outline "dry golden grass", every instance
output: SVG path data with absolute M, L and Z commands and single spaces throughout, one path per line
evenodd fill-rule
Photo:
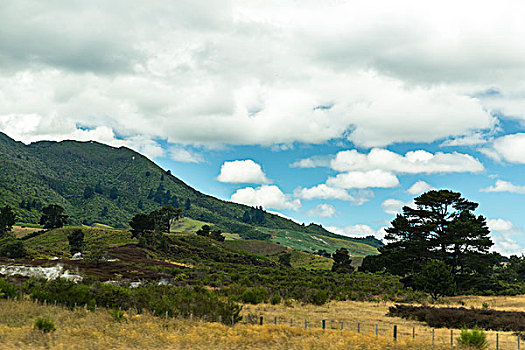
M 377 323 L 379 335 L 391 338 L 393 333 L 393 326 L 397 324 L 399 340 L 412 341 L 412 335 L 414 331 L 416 341 L 423 342 L 431 342 L 432 336 L 432 328 L 421 322 L 385 316 L 389 309 L 394 303 L 379 303 L 346 301 L 342 302 L 333 301 L 322 306 L 294 304 L 290 306 L 264 304 L 254 305 L 245 305 L 243 309 L 243 315 L 262 315 L 266 322 L 274 323 L 276 317 L 279 324 L 290 323 L 291 318 L 295 324 L 303 326 L 306 319 L 310 327 L 321 327 L 323 318 L 326 322 L 326 327 L 339 328 L 342 321 L 344 328 L 355 332 L 359 328 L 360 334 L 375 335 L 375 329 Z M 485 302 L 492 308 L 500 310 L 506 310 L 525 311 L 525 296 L 507 297 L 488 297 L 471 296 L 467 297 L 456 297 L 447 299 L 447 303 L 435 306 L 461 307 L 457 301 L 461 300 L 466 304 L 462 307 L 479 307 Z M 495 349 L 496 339 L 496 333 L 499 333 L 499 349 L 517 349 L 517 336 L 510 332 L 502 332 L 486 331 L 490 349 Z M 439 329 L 435 328 L 435 344 L 450 345 L 451 330 L 443 328 Z M 453 340 L 455 345 L 461 330 L 453 329 Z
M 147 314 L 139 315 L 132 312 L 126 315 L 126 321 L 119 323 L 105 310 L 92 312 L 81 309 L 72 311 L 59 306 L 45 306 L 29 301 L 12 301 L 0 300 L 0 349 L 212 349 L 395 349 L 448 349 L 450 342 L 450 329 L 435 329 L 435 346 L 431 345 L 432 329 L 422 323 L 384 316 L 392 303 L 334 302 L 321 306 L 295 304 L 291 306 L 262 304 L 244 306 L 243 315 L 263 316 L 265 325 L 261 326 L 241 323 L 231 327 L 215 323 L 206 323 L 196 320 L 171 319 L 167 320 Z M 525 296 L 511 297 L 486 297 L 464 296 L 448 298 L 448 306 L 461 306 L 458 301 L 464 302 L 466 307 L 480 307 L 485 302 L 492 308 L 502 310 L 525 310 Z M 47 335 L 35 330 L 33 326 L 35 319 L 45 315 L 55 322 L 57 330 Z M 500 340 L 499 349 L 517 349 L 517 337 L 509 333 L 499 332 Z M 487 332 L 491 349 L 495 349 L 495 332 Z M 398 325 L 398 339 L 395 343 L 392 338 L 393 325 Z M 326 320 L 327 330 L 321 330 L 322 319 Z M 378 324 L 379 337 L 375 336 L 375 324 Z M 454 330 L 454 344 L 460 331 Z M 305 318 L 308 322 L 308 330 L 304 326 Z M 344 331 L 339 330 L 343 321 Z M 415 329 L 415 341 L 411 338 Z M 358 321 L 360 334 L 357 333 Z M 289 326 L 293 318 L 293 327 Z M 278 324 L 274 325 L 275 317 Z
M 262 326 L 241 324 L 231 327 L 220 324 L 177 319 L 166 320 L 148 315 L 127 315 L 127 321 L 118 323 L 104 310 L 92 312 L 81 309 L 71 311 L 60 307 L 40 305 L 29 301 L 20 302 L 1 300 L 0 305 L 0 348 L 7 349 L 184 349 L 346 349 L 447 349 L 445 346 L 432 347 L 426 342 L 403 339 L 393 342 L 390 337 L 359 334 L 349 330 L 330 330 L 312 329 L 306 330 L 298 326 L 280 325 L 276 326 L 269 324 Z M 33 329 L 34 319 L 45 315 L 55 322 L 56 331 L 48 335 Z

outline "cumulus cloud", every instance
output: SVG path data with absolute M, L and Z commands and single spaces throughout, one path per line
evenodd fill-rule
M 509 231 L 513 229 L 514 227 L 513 223 L 510 221 L 499 218 L 497 219 L 487 219 L 487 225 L 491 231 Z
M 483 192 L 508 192 L 512 193 L 525 194 L 525 186 L 515 185 L 510 182 L 502 180 L 497 180 L 495 185 L 494 186 L 490 186 L 480 190 Z
M 327 230 L 333 233 L 345 236 L 354 237 L 365 237 L 370 235 L 374 236 L 379 239 L 383 239 L 385 234 L 384 228 L 382 228 L 375 230 L 368 225 L 364 224 L 357 224 L 355 225 L 351 225 L 342 227 L 338 226 L 333 226 L 325 227 Z
M 409 193 L 413 195 L 418 195 L 428 191 L 432 189 L 433 187 L 429 184 L 424 181 L 422 181 L 420 180 L 413 184 L 407 191 Z
M 510 221 L 500 218 L 487 220 L 487 225 L 491 231 L 491 237 L 495 245 L 490 250 L 495 251 L 507 256 L 512 255 L 520 255 L 525 253 L 525 249 L 512 237 L 517 236 L 522 236 L 523 232 Z
M 372 191 L 368 190 L 361 190 L 355 191 L 351 194 L 346 190 L 342 188 L 334 187 L 329 186 L 325 184 L 321 184 L 308 188 L 303 188 L 299 187 L 294 191 L 294 195 L 299 198 L 308 200 L 315 199 L 331 199 L 347 201 L 353 202 L 355 204 L 360 205 L 364 203 L 370 199 L 374 195 Z
M 347 189 L 356 188 L 360 189 L 367 188 L 390 188 L 399 185 L 399 181 L 396 176 L 389 172 L 381 170 L 373 170 L 369 171 L 352 171 L 339 174 L 334 177 L 329 177 L 325 183 L 330 186 Z
M 401 212 L 402 208 L 406 205 L 408 205 L 406 203 L 400 200 L 392 199 L 386 199 L 386 200 L 382 202 L 381 207 L 385 213 L 394 215 Z
M 175 146 L 170 146 L 169 149 L 169 157 L 173 160 L 178 162 L 193 163 L 200 163 L 204 161 L 204 157 L 200 154 L 181 147 Z
M 281 210 L 287 209 L 292 210 L 297 210 L 301 207 L 301 203 L 299 199 L 294 199 L 289 195 L 284 194 L 278 186 L 274 185 L 264 185 L 256 188 L 250 187 L 239 189 L 231 196 L 231 201 L 251 206 L 261 206 L 272 209 Z
M 331 168 L 337 171 L 366 170 L 379 169 L 399 173 L 437 173 L 460 172 L 478 172 L 484 169 L 482 164 L 472 156 L 455 152 L 451 153 L 446 153 L 438 152 L 434 154 L 423 150 L 411 151 L 403 155 L 384 149 L 371 149 L 371 151 L 367 154 L 360 153 L 356 150 L 340 151 L 331 162 Z
M 494 140 L 492 147 L 486 148 L 485 151 L 486 154 L 496 159 L 501 159 L 511 163 L 525 164 L 525 155 L 523 151 L 525 148 L 525 133 L 517 133 L 503 136 Z
M 43 5 L 33 0 L 9 0 L 3 3 L 0 18 L 0 80 L 0 115 L 38 115 L 55 124 L 81 124 L 93 128 L 108 126 L 121 138 L 144 135 L 153 139 L 167 139 L 169 143 L 213 146 L 219 144 L 248 145 L 288 145 L 298 142 L 316 144 L 343 137 L 362 147 L 381 147 L 398 142 L 430 142 L 446 138 L 457 138 L 494 127 L 496 121 L 484 104 L 484 97 L 474 97 L 473 90 L 488 88 L 482 74 L 489 72 L 490 85 L 500 83 L 503 92 L 515 85 L 506 82 L 525 77 L 525 64 L 517 58 L 525 52 L 522 27 L 500 29 L 496 23 L 511 23 L 503 18 L 517 12 L 502 14 L 502 21 L 492 21 L 494 12 L 488 9 L 473 20 L 468 7 L 457 9 L 457 4 L 447 3 L 432 11 L 412 6 L 410 15 L 400 6 L 394 8 L 387 2 L 377 6 L 357 6 L 349 1 L 330 4 L 302 3 L 299 11 L 296 2 L 284 1 L 277 7 L 256 1 L 220 1 L 143 2 L 131 7 L 123 1 Z M 19 140 L 42 139 L 48 135 L 41 127 L 17 133 Z M 456 13 L 454 19 L 434 13 Z M 10 120 L 5 128 L 14 129 L 16 121 Z M 74 129 L 63 133 L 72 138 Z M 513 95 L 518 100 L 520 90 Z
M 314 208 L 308 211 L 307 215 L 317 217 L 332 217 L 337 213 L 336 208 L 329 204 L 323 203 L 318 205 Z
M 216 180 L 221 182 L 232 183 L 253 183 L 258 184 L 269 183 L 270 181 L 266 176 L 260 165 L 252 160 L 249 159 L 245 160 L 228 161 L 223 163 L 220 173 Z

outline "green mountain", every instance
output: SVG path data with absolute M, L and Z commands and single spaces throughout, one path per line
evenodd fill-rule
M 276 229 L 335 238 L 352 242 L 366 243 L 376 247 L 382 243 L 376 240 L 344 237 L 329 232 L 320 226 L 313 224 L 305 226 L 262 210 L 221 200 L 204 194 L 192 188 L 142 155 L 125 147 L 115 148 L 100 143 L 70 141 L 56 142 L 44 141 L 25 145 L 0 132 L 0 205 L 9 205 L 15 209 L 20 221 L 37 224 L 41 214 L 41 208 L 49 204 L 59 204 L 65 208 L 72 224 L 92 225 L 98 223 L 124 228 L 136 213 L 149 212 L 167 204 L 182 208 L 185 217 L 212 224 L 226 232 L 237 234 L 243 238 L 269 239 Z

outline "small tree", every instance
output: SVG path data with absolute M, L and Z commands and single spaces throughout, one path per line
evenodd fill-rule
M 68 216 L 63 214 L 64 210 L 60 205 L 51 204 L 42 209 L 42 215 L 39 223 L 44 226 L 45 229 L 50 229 L 63 227 L 67 220 Z
M 422 270 L 414 279 L 414 283 L 417 288 L 429 293 L 434 300 L 438 300 L 440 296 L 448 295 L 452 295 L 455 289 L 454 276 L 450 268 L 444 262 L 440 261 L 434 260 L 424 266 Z
M 291 267 L 291 253 L 289 252 L 283 252 L 283 253 L 279 255 L 278 261 L 280 265 L 287 267 Z
M 14 212 L 12 210 L 10 206 L 6 206 L 1 209 L 0 210 L 0 238 L 6 236 L 11 230 L 16 221 L 16 216 Z
M 94 189 L 90 186 L 89 185 L 84 189 L 83 198 L 87 200 L 87 199 L 91 199 L 94 195 L 95 192 Z
M 204 237 L 208 237 L 210 234 L 210 230 L 211 230 L 209 225 L 203 225 L 196 233 L 196 234 Z
M 217 241 L 222 242 L 226 239 L 225 238 L 222 234 L 222 231 L 220 230 L 213 230 L 210 234 L 210 238 L 211 238 Z
M 350 273 L 354 271 L 354 269 L 352 265 L 351 266 L 352 261 L 349 254 L 347 249 L 345 248 L 339 248 L 333 255 L 332 253 L 332 258 L 334 261 L 332 268 L 332 272 L 343 273 Z
M 18 240 L 9 240 L 6 242 L 4 242 L 0 248 L 0 256 L 9 258 L 13 259 L 26 257 L 27 252 L 22 241 Z
M 69 242 L 70 248 L 70 252 L 73 254 L 78 252 L 82 252 L 84 245 L 84 234 L 82 230 L 80 229 L 75 229 L 67 237 Z

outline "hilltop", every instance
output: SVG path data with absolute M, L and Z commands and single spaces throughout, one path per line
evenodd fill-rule
M 333 245 L 329 244 L 302 246 L 298 249 L 313 252 L 322 248 L 330 252 L 341 246 L 349 246 L 356 255 L 377 254 L 376 248 L 383 243 L 373 238 L 352 238 L 336 235 L 315 224 L 303 225 L 265 211 L 226 201 L 201 193 L 174 176 L 170 170 L 165 170 L 144 156 L 126 147 L 116 148 L 96 142 L 63 141 L 59 142 L 43 141 L 25 145 L 0 132 L 0 161 L 2 165 L 2 176 L 0 180 L 0 206 L 9 205 L 16 210 L 20 222 L 38 223 L 41 208 L 48 204 L 59 204 L 65 208 L 71 224 L 92 226 L 101 223 L 117 228 L 127 228 L 130 220 L 136 213 L 154 211 L 163 205 L 170 204 L 177 208 L 182 208 L 184 217 L 213 225 L 225 232 L 236 234 L 241 238 L 252 239 L 273 240 L 286 245 L 286 241 L 281 238 L 283 232 L 289 232 L 289 236 L 304 234 L 312 241 L 314 236 L 334 238 L 348 243 Z

